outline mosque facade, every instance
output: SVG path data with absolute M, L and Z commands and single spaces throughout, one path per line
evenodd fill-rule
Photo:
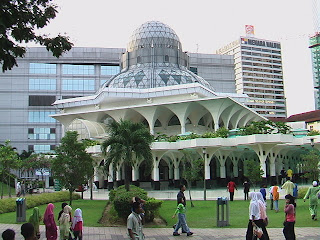
M 105 82 L 95 94 L 87 96 L 58 100 L 53 104 L 57 110 L 57 114 L 50 115 L 62 124 L 65 130 L 77 130 L 81 139 L 93 139 L 102 141 L 108 137 L 107 124 L 111 121 L 127 120 L 144 123 L 149 129 L 151 134 L 157 136 L 161 134 L 186 136 L 192 133 L 202 134 L 208 132 L 214 132 L 223 127 L 232 130 L 246 126 L 254 121 L 267 120 L 263 116 L 245 106 L 248 96 L 244 94 L 229 93 L 216 91 L 213 86 L 204 79 L 190 70 L 189 56 L 182 49 L 182 45 L 176 33 L 168 26 L 158 21 L 151 21 L 143 24 L 133 32 L 126 50 L 121 56 L 120 72 Z M 177 186 L 182 179 L 183 165 L 183 156 L 182 149 L 192 149 L 196 157 L 203 158 L 205 167 L 204 175 L 207 188 L 225 184 L 228 178 L 234 178 L 239 181 L 243 180 L 246 170 L 244 160 L 255 159 L 264 172 L 263 178 L 276 178 L 282 168 L 290 167 L 298 174 L 301 149 L 310 148 L 310 139 L 305 136 L 295 136 L 291 134 L 262 134 L 238 137 L 236 133 L 228 138 L 199 138 L 174 142 L 156 141 L 151 146 L 153 154 L 153 170 L 150 176 L 144 176 L 145 164 L 143 160 L 135 163 L 130 174 L 132 182 L 145 188 L 166 189 L 170 186 Z M 125 173 L 121 164 L 117 166 L 110 165 L 109 172 L 114 174 L 105 175 L 97 167 L 95 177 L 95 181 L 99 187 L 105 187 L 112 188 L 115 183 L 121 184 Z M 104 157 L 101 153 L 100 145 L 90 148 L 96 159 L 98 165 L 103 165 Z M 317 144 L 318 140 L 312 141 Z

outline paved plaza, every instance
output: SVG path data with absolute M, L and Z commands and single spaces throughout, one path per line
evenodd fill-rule
M 192 236 L 188 237 L 184 234 L 176 237 L 172 236 L 172 228 L 145 228 L 144 231 L 146 238 L 152 240 L 172 240 L 193 239 L 191 240 L 201 239 L 232 240 L 245 239 L 246 229 L 242 228 L 216 228 L 212 229 L 208 228 L 204 229 L 191 229 L 196 233 Z M 128 239 L 126 233 L 126 227 L 84 227 L 84 240 L 121 240 Z M 320 240 L 320 228 L 296 228 L 296 240 Z M 16 234 L 16 240 L 21 240 L 23 239 L 20 233 L 20 224 L 0 224 L 0 231 L 2 232 L 8 228 L 15 230 Z M 268 228 L 268 232 L 271 240 L 283 240 L 282 228 Z M 41 240 L 45 240 L 44 225 L 40 226 L 41 234 Z

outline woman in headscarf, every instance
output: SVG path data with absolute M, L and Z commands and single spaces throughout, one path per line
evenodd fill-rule
M 43 221 L 45 225 L 46 231 L 46 236 L 47 240 L 57 240 L 57 227 L 54 218 L 54 212 L 53 214 L 54 205 L 51 203 L 49 203 L 47 207 L 45 212 Z
M 266 227 L 268 224 L 268 219 L 266 211 L 266 203 L 263 196 L 261 192 L 258 192 L 256 193 L 259 205 L 260 216 L 260 220 L 262 220 L 262 224 L 263 224 L 261 228 L 262 228 L 264 239 L 269 239 L 268 233 L 266 229 Z
M 304 203 L 308 197 L 309 199 L 309 209 L 311 216 L 312 220 L 317 220 L 317 216 L 318 198 L 318 193 L 320 192 L 320 188 L 318 185 L 317 181 L 313 181 L 313 187 L 310 187 L 307 192 L 305 196 L 304 197 Z
M 72 229 L 75 237 L 74 240 L 78 240 L 76 239 L 82 240 L 83 221 L 82 214 L 82 210 L 79 208 L 77 208 L 74 213 L 74 216 L 72 220 Z
M 260 211 L 259 201 L 258 199 L 257 192 L 250 192 L 249 195 L 249 199 L 251 199 L 249 207 L 249 220 L 246 235 L 246 240 L 258 239 L 256 235 L 255 237 L 253 233 L 254 228 L 252 227 L 256 226 L 262 229 L 263 233 L 260 239 L 269 239 L 268 235 L 265 236 L 263 229 L 264 228 L 265 230 L 265 226 L 262 219 L 261 220 Z
M 34 235 L 38 238 L 36 239 L 40 239 L 40 232 L 39 228 L 41 217 L 40 212 L 39 214 L 39 209 L 38 207 L 34 207 L 33 212 L 34 213 L 30 216 L 29 221 L 29 223 L 33 224 L 34 228 Z
M 60 238 L 60 240 L 65 240 L 69 239 L 70 229 L 70 223 L 71 219 L 70 215 L 72 208 L 68 205 L 66 205 L 63 210 L 63 213 L 62 213 L 60 218 L 59 219 Z

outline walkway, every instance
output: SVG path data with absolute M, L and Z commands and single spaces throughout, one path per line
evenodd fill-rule
M 246 229 L 223 228 L 207 229 L 192 229 L 195 234 L 191 237 L 186 237 L 186 234 L 181 235 L 176 237 L 172 236 L 172 229 L 166 228 L 148 228 L 144 229 L 146 239 L 155 240 L 181 240 L 185 239 L 200 240 L 206 240 L 210 239 L 219 240 L 234 240 L 245 239 Z M 85 227 L 83 240 L 122 240 L 126 239 L 126 229 L 123 227 Z M 320 240 L 320 232 L 319 228 L 296 228 L 296 240 Z M 20 225 L 16 224 L 0 224 L 0 232 L 2 233 L 5 229 L 10 228 L 16 231 L 16 240 L 21 240 L 23 239 L 20 233 Z M 269 228 L 268 231 L 271 240 L 283 240 L 284 238 L 281 228 Z M 41 234 L 41 240 L 45 240 L 44 226 L 42 225 L 40 226 Z

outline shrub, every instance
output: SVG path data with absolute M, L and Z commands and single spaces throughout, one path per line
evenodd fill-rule
M 223 127 L 219 128 L 215 133 L 216 138 L 217 137 L 224 138 L 228 138 L 229 134 L 229 130 L 227 128 Z
M 44 193 L 37 195 L 27 196 L 26 199 L 26 205 L 27 209 L 46 204 L 50 203 L 68 201 L 69 199 L 69 192 L 67 191 L 59 191 L 61 192 L 48 193 Z M 0 214 L 10 212 L 12 212 L 16 210 L 16 198 L 8 198 L 4 199 L 0 199 Z M 80 194 L 73 193 L 73 199 L 76 200 L 80 198 Z
M 215 138 L 216 136 L 214 132 L 205 132 L 204 135 L 203 133 L 201 137 L 204 138 Z
M 309 136 L 313 136 L 320 135 L 320 131 L 316 130 L 312 130 L 306 135 Z
M 161 207 L 162 201 L 157 200 L 153 198 L 148 198 L 147 196 L 147 192 L 143 189 L 140 188 L 133 185 L 130 185 L 130 191 L 126 191 L 126 190 L 124 186 L 120 186 L 118 189 L 114 190 L 109 193 L 109 200 L 113 202 L 112 203 L 118 215 L 118 217 L 123 218 L 127 218 L 127 216 L 131 213 L 132 209 L 132 198 L 137 196 L 141 198 L 142 199 L 146 200 L 145 206 L 146 216 L 145 220 L 148 222 L 153 221 L 154 218 L 157 214 L 160 207 Z
M 164 201 L 153 199 L 155 198 L 150 198 L 146 201 L 145 206 L 145 221 L 148 222 L 152 222 L 155 216 L 159 215 L 159 210 L 163 202 Z

